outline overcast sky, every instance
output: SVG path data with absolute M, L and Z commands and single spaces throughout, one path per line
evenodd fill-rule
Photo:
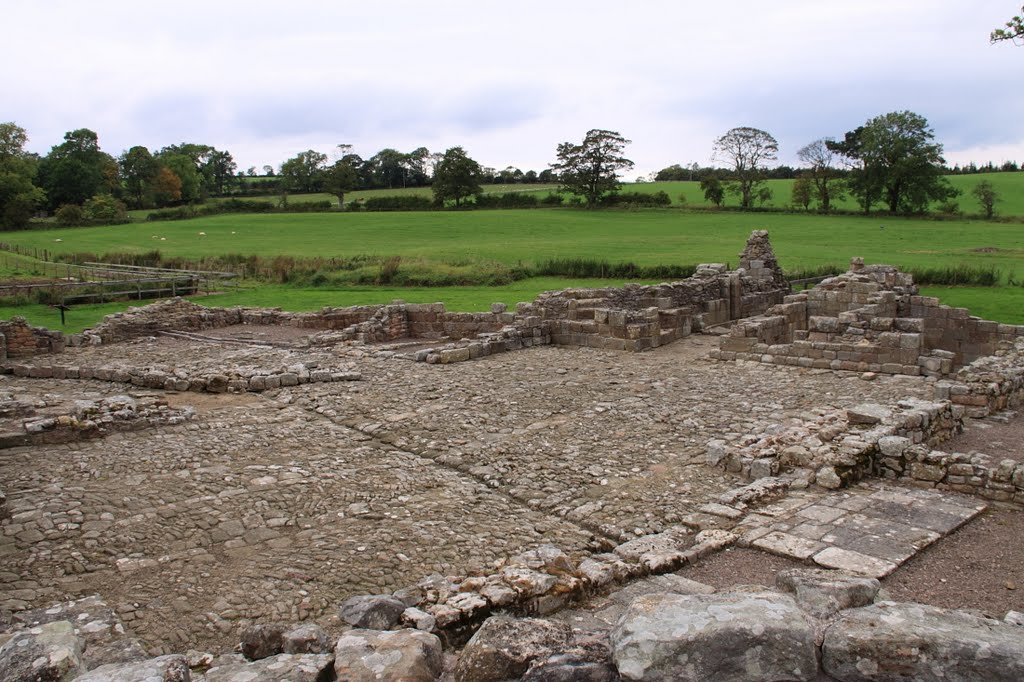
M 309 147 L 330 154 L 338 143 L 349 143 L 365 158 L 388 146 L 407 152 L 423 145 L 436 152 L 459 144 L 486 166 L 544 170 L 561 141 L 579 141 L 590 128 L 614 129 L 633 141 L 626 152 L 637 164 L 629 178 L 676 163 L 710 163 L 713 140 L 731 127 L 752 126 L 770 131 L 780 142 L 780 162 L 795 163 L 796 149 L 821 136 L 839 136 L 876 115 L 907 108 L 928 118 L 950 162 L 1024 160 L 1024 47 L 988 43 L 989 32 L 1020 11 L 1020 0 L 718 0 L 713 2 L 476 0 L 353 2 L 183 0 L 161 3 L 103 0 L 27 0 L 4 3 L 2 120 L 12 120 L 28 130 L 30 150 L 45 154 L 69 130 L 85 127 L 98 132 L 102 149 L 115 155 L 136 144 L 155 150 L 170 143 L 196 142 L 231 151 L 239 167 L 275 165 Z

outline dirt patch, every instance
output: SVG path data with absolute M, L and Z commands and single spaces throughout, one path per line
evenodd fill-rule
M 225 339 L 277 343 L 293 342 L 305 338 L 320 330 L 308 329 L 282 325 L 252 325 L 241 324 L 220 328 L 204 330 L 201 334 L 207 337 Z
M 980 452 L 990 456 L 997 460 L 1010 459 L 1024 463 L 1024 417 L 1020 414 L 1004 413 L 993 418 L 978 420 L 965 419 L 963 433 L 939 447 L 945 452 Z
M 230 407 L 248 406 L 260 403 L 262 399 L 255 393 L 223 394 L 217 394 L 193 392 L 180 393 L 176 392 L 167 392 L 163 394 L 166 398 L 170 407 L 179 408 L 186 406 L 193 406 L 199 413 L 204 413 L 210 410 L 220 409 Z
M 808 568 L 807 565 L 795 560 L 770 554 L 754 549 L 736 547 L 725 549 L 679 571 L 677 575 L 710 585 L 719 590 L 726 590 L 738 585 L 755 585 L 774 586 L 776 574 L 780 571 L 793 568 Z
M 997 247 L 992 247 L 980 247 L 972 249 L 972 252 L 979 253 L 994 253 L 1002 250 Z
M 1007 610 L 1024 611 L 1024 545 L 1020 540 L 1024 535 L 1024 510 L 1009 509 L 988 511 L 946 538 L 917 555 L 884 580 L 883 584 L 894 600 L 920 602 L 948 608 L 978 609 L 992 616 L 1001 618 Z

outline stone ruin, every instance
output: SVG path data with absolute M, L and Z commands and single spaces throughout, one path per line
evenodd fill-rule
M 68 337 L 14 320 L 3 324 L 4 371 L 20 381 L 88 380 L 129 386 L 128 391 L 78 400 L 28 400 L 13 391 L 0 395 L 0 417 L 21 427 L 0 436 L 0 448 L 24 449 L 159 427 L 211 429 L 220 425 L 195 424 L 195 410 L 169 403 L 162 393 L 270 394 L 283 408 L 296 398 L 292 393 L 365 384 L 361 360 L 447 365 L 529 347 L 561 346 L 608 351 L 650 351 L 696 333 L 722 334 L 712 355 L 723 371 L 773 365 L 859 376 L 867 388 L 892 375 L 928 379 L 915 397 L 807 411 L 751 433 L 721 434 L 704 447 L 706 464 L 734 483 L 656 532 L 623 533 L 588 519 L 607 502 L 570 506 L 508 491 L 509 498 L 601 532 L 605 539 L 581 555 L 545 543 L 470 575 L 432 575 L 385 594 L 354 595 L 339 606 L 335 637 L 313 622 L 255 622 L 242 629 L 240 653 L 215 655 L 194 651 L 151 657 L 130 632 L 133 608 L 112 608 L 96 597 L 16 612 L 9 634 L 0 633 L 0 678 L 15 680 L 459 680 L 732 680 L 1021 679 L 1024 673 L 1024 616 L 1012 610 L 1000 621 L 970 613 L 888 601 L 877 582 L 917 551 L 982 512 L 986 500 L 1015 505 L 1024 504 L 1024 463 L 936 449 L 968 420 L 1019 407 L 1024 389 L 1024 328 L 987 322 L 918 294 L 911 277 L 888 266 L 865 266 L 855 259 L 850 271 L 803 293 L 792 294 L 764 232 L 754 232 L 735 272 L 720 264 L 705 264 L 688 280 L 666 284 L 548 292 L 510 312 L 498 303 L 487 313 L 451 313 L 442 304 L 365 306 L 296 313 L 250 308 L 209 309 L 177 299 L 110 316 L 95 328 Z M 773 552 L 819 567 L 780 574 L 775 586 L 721 593 L 672 573 L 733 545 Z M 432 439 L 418 447 L 405 436 L 387 436 L 387 421 L 346 421 L 342 409 L 314 400 L 306 408 L 373 440 L 429 457 L 445 468 L 496 489 L 505 486 L 501 473 L 447 449 L 429 456 Z M 213 364 L 199 357 L 145 364 L 87 351 L 149 342 L 161 338 L 240 347 L 233 363 Z M 842 522 L 855 516 L 887 543 L 879 555 L 827 536 L 814 541 L 796 531 L 802 522 Z M 0 495 L 0 522 L 11 539 L 36 548 L 57 530 L 36 524 L 39 514 Z M 128 578 L 176 561 L 212 561 L 209 553 L 175 548 L 157 559 L 134 554 L 117 559 L 117 572 Z M 248 524 L 216 526 L 230 549 L 280 541 L 276 527 Z M 86 522 L 93 543 L 107 528 L 172 513 L 174 502 L 122 519 L 90 520 L 72 508 L 68 529 Z M 237 326 L 310 330 L 300 338 L 266 341 L 216 337 L 216 331 Z M 301 472 L 271 469 L 249 482 L 258 509 L 271 502 L 262 492 L 279 482 L 301 482 Z M 896 504 L 907 525 L 884 525 Z M 590 611 L 589 601 L 603 594 L 613 605 Z M 189 505 L 221 500 L 216 494 L 188 500 Z M 370 516 L 357 501 L 349 513 Z M 248 494 L 235 484 L 228 497 Z

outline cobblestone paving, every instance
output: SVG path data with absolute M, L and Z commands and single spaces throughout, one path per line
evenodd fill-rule
M 61 362 L 214 368 L 229 363 L 274 366 L 314 362 L 351 367 L 364 381 L 296 386 L 255 395 L 169 394 L 171 405 L 195 405 L 198 417 L 185 425 L 118 434 L 89 442 L 0 450 L 0 489 L 6 493 L 11 516 L 0 523 L 0 608 L 5 613 L 97 592 L 112 605 L 154 652 L 231 646 L 243 621 L 312 619 L 329 626 L 337 605 L 350 594 L 387 591 L 411 584 L 428 573 L 472 574 L 539 544 L 553 544 L 575 557 L 700 517 L 700 506 L 745 482 L 703 463 L 705 443 L 712 438 L 757 433 L 809 409 L 930 395 L 928 382 L 917 378 L 882 378 L 867 382 L 855 375 L 768 366 L 708 362 L 701 359 L 714 340 L 698 337 L 644 354 L 546 347 L 449 366 L 433 366 L 367 352 L 226 347 L 171 338 L 68 351 Z M 125 392 L 126 387 L 102 382 L 1 377 L 0 392 L 60 396 Z

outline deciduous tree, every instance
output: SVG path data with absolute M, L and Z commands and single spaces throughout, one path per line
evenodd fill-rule
M 45 200 L 45 193 L 34 184 L 37 164 L 36 157 L 23 151 L 28 138 L 25 130 L 12 122 L 0 123 L 0 229 L 12 229 L 26 227 L 37 206 L 42 205 Z
M 159 171 L 161 166 L 145 146 L 134 146 L 122 154 L 118 159 L 118 163 L 125 194 L 130 198 L 131 204 L 134 208 L 143 208 L 149 187 Z
M 354 168 L 342 158 L 326 169 L 323 173 L 323 190 L 337 196 L 339 209 L 344 208 L 344 194 L 358 187 L 359 178 Z
M 557 162 L 549 165 L 558 175 L 561 184 L 560 191 L 566 191 L 585 198 L 589 209 L 597 206 L 602 196 L 607 193 L 616 191 L 621 187 L 618 171 L 633 169 L 634 163 L 623 155 L 623 150 L 630 141 L 621 136 L 618 132 L 600 129 L 593 129 L 587 132 L 581 145 L 565 141 L 557 146 Z
M 717 207 L 721 207 L 724 200 L 724 188 L 720 179 L 717 176 L 709 175 L 700 181 L 700 188 L 706 201 L 711 201 Z
M 995 188 L 989 180 L 982 180 L 975 185 L 971 190 L 971 194 L 977 199 L 983 210 L 987 219 L 991 219 L 994 215 L 994 207 L 996 202 L 999 201 L 999 196 Z
M 482 190 L 480 183 L 482 171 L 480 164 L 469 156 L 461 146 L 447 149 L 442 159 L 436 164 L 434 172 L 434 180 L 432 188 L 435 200 L 439 205 L 452 199 L 458 207 L 465 198 L 480 194 Z
M 863 126 L 847 133 L 843 142 L 827 143 L 833 151 L 838 151 L 854 162 L 850 180 L 850 188 L 867 212 L 874 200 L 881 199 L 890 212 L 924 212 L 931 202 L 947 201 L 960 193 L 944 179 L 945 164 L 942 154 L 942 145 L 934 142 L 934 133 L 925 118 L 913 112 L 902 111 L 888 113 L 871 119 Z
M 791 189 L 791 202 L 793 206 L 802 208 L 808 210 L 812 201 L 813 191 L 813 186 L 811 178 L 807 175 L 800 175 L 793 183 Z
M 742 209 L 753 208 L 756 187 L 763 182 L 767 162 L 777 160 L 778 144 L 774 137 L 765 131 L 750 127 L 737 127 L 728 131 L 714 142 L 714 154 L 716 159 L 727 162 L 733 172 L 733 179 L 728 182 L 728 190 L 740 196 Z
M 311 149 L 300 153 L 284 162 L 280 173 L 286 190 L 300 192 L 319 192 L 322 185 L 322 172 L 329 157 L 324 154 Z
M 814 141 L 798 150 L 797 156 L 808 168 L 801 177 L 805 177 L 810 191 L 809 197 L 817 200 L 822 211 L 828 213 L 831 209 L 832 200 L 842 199 L 844 193 L 840 171 L 836 166 L 837 153 L 828 146 L 830 139 L 823 138 Z
M 94 195 L 111 193 L 118 186 L 118 169 L 116 161 L 109 155 L 100 150 L 97 133 L 83 128 L 66 133 L 62 144 L 53 147 L 48 155 L 40 161 L 38 174 L 40 186 L 46 191 L 47 198 L 52 208 L 67 203 L 81 204 Z

